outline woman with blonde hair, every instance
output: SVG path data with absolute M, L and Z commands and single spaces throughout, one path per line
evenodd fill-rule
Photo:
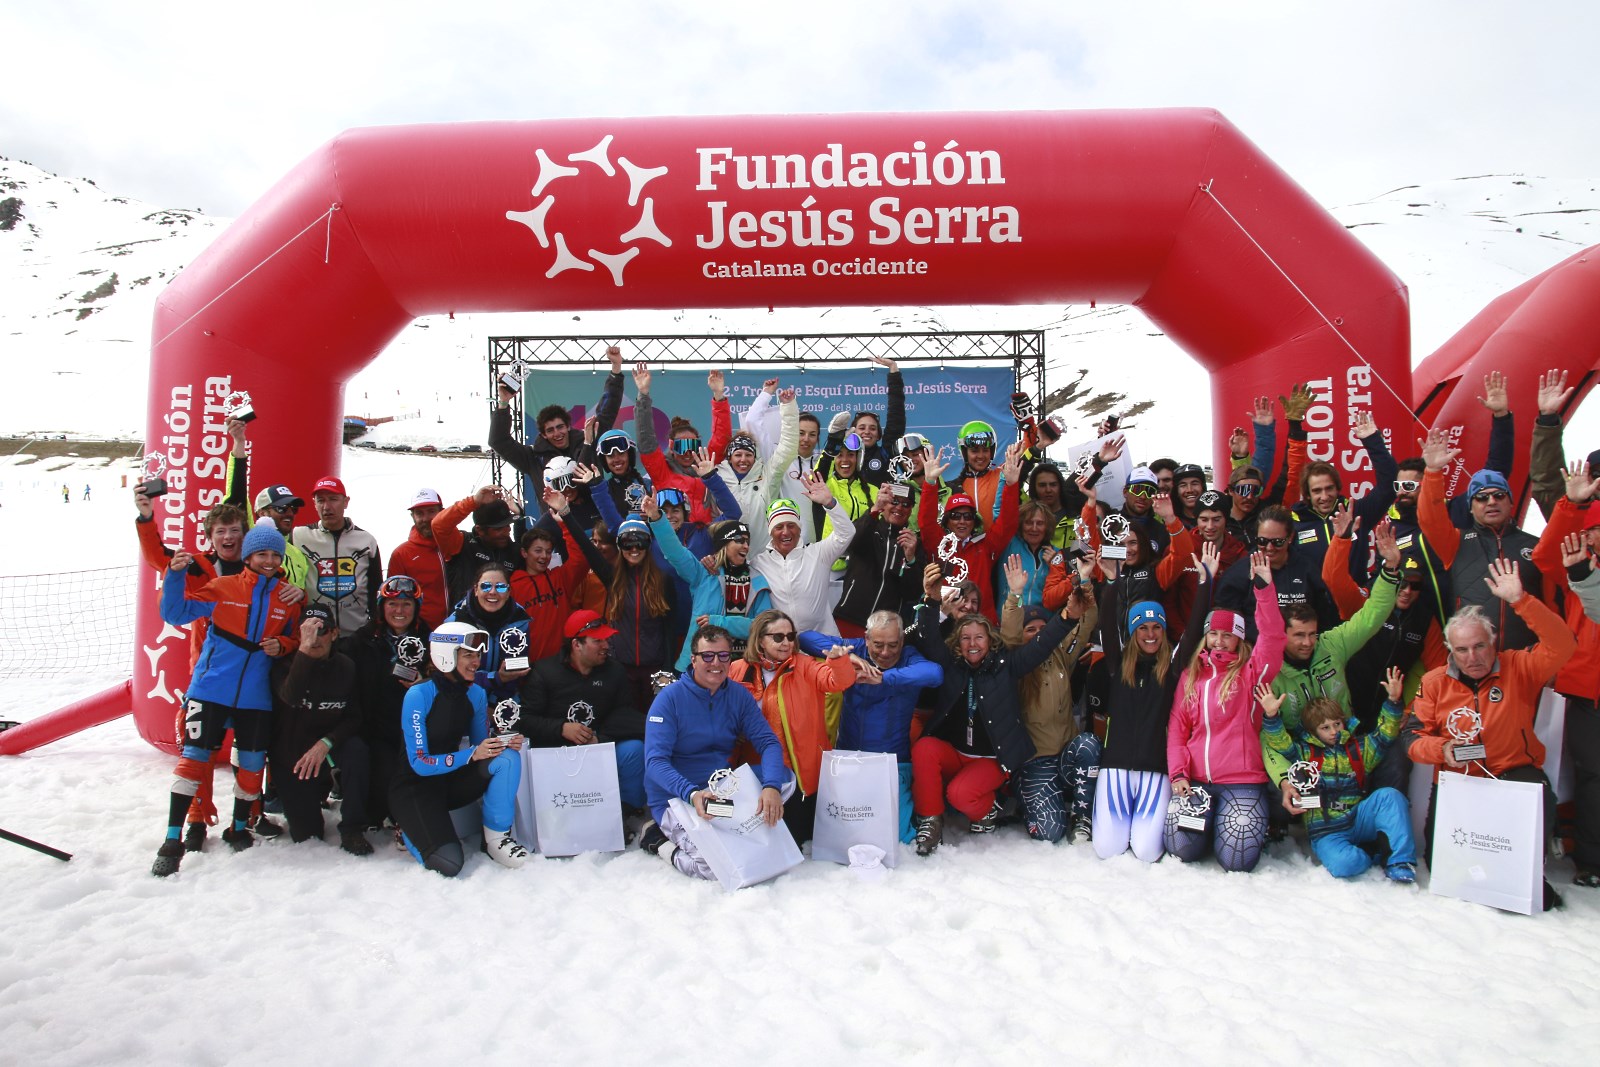
M 1254 649 L 1246 639 L 1245 617 L 1226 608 L 1209 611 L 1203 645 L 1195 651 L 1181 677 L 1167 728 L 1167 762 L 1173 795 L 1187 801 L 1197 788 L 1204 788 L 1211 801 L 1199 830 L 1180 829 L 1176 810 L 1169 811 L 1164 837 L 1165 849 L 1186 862 L 1198 859 L 1214 848 L 1221 866 L 1230 871 L 1251 871 L 1259 860 L 1268 832 L 1269 778 L 1264 767 L 1260 735 L 1262 716 L 1253 692 L 1259 683 L 1271 681 L 1281 667 L 1286 634 L 1267 553 L 1258 550 L 1249 557 L 1259 641 Z M 1213 575 L 1203 588 L 1214 589 Z

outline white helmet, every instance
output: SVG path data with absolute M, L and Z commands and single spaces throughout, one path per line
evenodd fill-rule
M 575 460 L 565 456 L 556 456 L 548 461 L 544 469 L 543 478 L 545 486 L 563 492 L 571 486 L 571 480 L 576 468 Z
M 442 672 L 449 673 L 455 670 L 458 650 L 485 652 L 488 646 L 489 634 L 465 622 L 448 621 L 430 634 L 429 641 L 430 658 L 435 668 Z

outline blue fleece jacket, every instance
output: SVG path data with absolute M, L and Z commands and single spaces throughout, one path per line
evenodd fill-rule
M 713 771 L 730 766 L 735 746 L 742 737 L 758 751 L 761 763 L 756 773 L 763 785 L 781 789 L 791 776 L 784 763 L 783 751 L 754 697 L 743 685 L 726 681 L 713 693 L 701 686 L 687 673 L 657 695 L 647 716 L 645 740 L 645 781 L 647 802 L 658 823 L 674 795 L 687 803 L 692 792 L 704 787 Z

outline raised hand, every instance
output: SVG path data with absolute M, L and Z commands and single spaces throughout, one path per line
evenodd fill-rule
M 1552 369 L 1538 379 L 1537 402 L 1540 415 L 1558 415 L 1569 400 L 1575 390 L 1567 387 L 1568 373 Z
M 603 476 L 599 468 L 593 465 L 585 464 L 575 464 L 571 478 L 574 485 L 586 487 L 599 483 Z
M 779 382 L 779 378 L 771 378 L 763 381 L 762 390 L 769 395 L 775 395 L 777 391 Z
M 1003 571 L 1008 588 L 1011 594 L 1020 597 L 1028 582 L 1028 577 L 1024 568 L 1020 554 L 1013 553 L 1007 556 L 1003 564 Z
M 503 489 L 498 485 L 486 485 L 475 492 L 474 497 L 475 506 L 481 506 L 496 500 L 503 499 Z
M 924 464 L 923 471 L 924 479 L 930 486 L 937 485 L 942 474 L 949 467 L 943 457 L 930 448 L 925 451 L 926 458 Z
M 1124 439 L 1121 434 L 1105 439 L 1099 449 L 1098 454 L 1103 464 L 1108 464 L 1114 461 L 1122 455 L 1124 446 Z
M 707 383 L 712 393 L 714 400 L 720 401 L 726 396 L 726 388 L 724 372 L 719 369 L 712 369 L 707 376 Z
M 1505 414 L 1510 410 L 1505 375 L 1499 371 L 1494 371 L 1485 376 L 1483 383 L 1484 393 L 1478 397 L 1481 404 L 1497 417 Z
M 1171 496 L 1163 491 L 1153 496 L 1153 512 L 1166 524 L 1172 522 L 1175 517 L 1175 512 Z
M 1267 584 L 1272 584 L 1272 572 L 1267 552 L 1258 550 L 1251 553 L 1250 560 L 1250 569 L 1253 577 L 1261 580 Z
M 1099 549 L 1091 553 L 1086 553 L 1078 557 L 1075 564 L 1078 571 L 1081 584 L 1092 584 L 1094 575 L 1101 562 Z
M 1442 471 L 1460 455 L 1461 449 L 1451 447 L 1448 435 L 1442 428 L 1429 429 L 1426 440 L 1421 442 L 1421 455 L 1428 471 Z
M 600 421 L 598 416 L 591 416 L 585 422 L 583 432 L 583 438 L 586 445 L 593 446 L 599 434 Z
M 1259 682 L 1254 690 L 1254 695 L 1266 718 L 1276 718 L 1280 713 L 1282 705 L 1286 698 L 1286 694 L 1274 694 L 1271 685 L 1266 682 Z
M 1251 437 L 1243 427 L 1235 427 L 1229 437 L 1228 441 L 1230 456 L 1235 459 L 1244 459 L 1250 455 L 1251 447 Z
M 777 395 L 778 399 L 781 404 L 787 404 L 793 402 L 796 398 L 796 390 L 792 387 L 786 387 L 779 391 Z
M 1215 577 L 1220 566 L 1220 555 L 1218 547 L 1213 541 L 1202 541 L 1198 554 L 1190 554 L 1197 571 L 1197 584 L 1202 586 Z
M 641 513 L 647 522 L 653 522 L 660 518 L 662 513 L 654 493 L 646 492 L 641 500 Z
M 606 355 L 610 365 L 611 373 L 616 374 L 620 374 L 622 370 L 622 356 L 619 346 L 613 345 L 606 348 Z
M 1268 426 L 1275 424 L 1276 417 L 1270 397 L 1265 395 L 1255 398 L 1251 415 L 1251 420 L 1255 425 Z
M 647 362 L 641 361 L 636 363 L 632 375 L 635 385 L 636 395 L 645 396 L 649 394 L 652 378 L 652 373 Z
M 180 550 L 174 553 L 169 563 L 169 571 L 176 574 L 184 571 L 194 562 L 194 557 L 186 551 Z
M 1387 568 L 1397 571 L 1400 569 L 1402 561 L 1401 551 L 1398 547 L 1391 521 L 1386 517 L 1377 524 L 1373 531 L 1373 541 Z
M 1313 398 L 1307 383 L 1296 383 L 1287 398 L 1280 395 L 1279 400 L 1284 409 L 1286 419 L 1293 421 L 1302 421 L 1312 402 Z
M 1515 604 L 1523 596 L 1523 586 L 1520 573 L 1520 569 L 1515 561 L 1508 559 L 1496 559 L 1490 561 L 1487 575 L 1484 580 L 1494 595 L 1509 604 Z
M 1584 560 L 1588 554 L 1582 533 L 1574 532 L 1566 536 L 1561 542 L 1562 558 L 1563 567 L 1570 567 Z
M 873 354 L 868 357 L 875 364 L 886 368 L 889 372 L 894 373 L 899 371 L 898 363 L 893 359 L 877 354 Z
M 545 508 L 551 513 L 559 517 L 564 516 L 569 508 L 569 504 L 564 493 L 551 487 L 546 487 L 543 492 L 542 497 Z
M 1401 704 L 1404 686 L 1405 674 L 1396 666 L 1390 666 L 1386 672 L 1382 682 L 1388 700 L 1397 705 Z
M 816 503 L 821 504 L 825 509 L 834 507 L 835 499 L 825 480 L 816 472 L 811 472 L 799 480 L 802 493 L 809 499 Z
M 943 574 L 940 564 L 936 562 L 931 562 L 925 566 L 923 573 L 923 591 L 928 598 L 938 600 L 943 582 Z
M 1363 439 L 1378 432 L 1378 425 L 1370 412 L 1363 411 L 1357 414 L 1354 423 L 1354 428 L 1357 438 Z
M 1017 483 L 1020 478 L 1024 447 L 1020 441 L 1008 446 L 1005 453 L 1005 458 L 1002 468 L 1002 476 L 1008 485 Z
M 1332 527 L 1334 536 L 1341 539 L 1353 536 L 1355 531 L 1354 523 L 1356 518 L 1351 501 L 1342 498 L 1336 505 L 1332 518 Z
M 692 467 L 697 476 L 703 478 L 712 473 L 716 468 L 717 464 L 708 447 L 702 447 L 691 454 Z
M 1563 471 L 1566 484 L 1566 495 L 1574 504 L 1582 504 L 1592 499 L 1600 487 L 1600 478 L 1593 475 L 1586 460 L 1572 460 Z

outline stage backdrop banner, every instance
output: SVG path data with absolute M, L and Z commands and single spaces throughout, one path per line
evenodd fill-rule
M 954 445 L 959 428 L 971 420 L 982 420 L 994 427 L 1003 446 L 1016 439 L 1015 422 L 1008 409 L 1015 382 L 1011 364 L 999 365 L 920 366 L 903 368 L 907 430 L 925 434 L 935 445 Z M 772 363 L 724 371 L 735 431 L 766 378 L 778 377 L 781 387 L 796 387 L 801 411 L 817 415 L 825 435 L 830 418 L 838 412 L 874 411 L 882 421 L 887 417 L 887 372 L 877 367 L 865 369 L 804 368 L 793 364 Z M 575 428 L 580 427 L 600 397 L 606 379 L 601 371 L 537 368 L 528 377 L 524 393 L 525 441 L 537 440 L 536 413 L 545 406 L 555 403 L 572 411 Z M 706 382 L 707 370 L 652 365 L 651 393 L 658 441 L 667 442 L 671 416 L 685 417 L 708 439 L 711 432 L 710 391 Z M 635 438 L 632 374 L 625 368 L 623 405 L 615 426 Z

